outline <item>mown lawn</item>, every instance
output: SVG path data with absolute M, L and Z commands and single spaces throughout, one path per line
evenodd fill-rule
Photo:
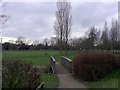
M 49 50 L 44 51 L 46 50 L 30 50 L 28 51 L 3 51 L 2 54 L 2 58 L 7 59 L 16 59 L 21 60 L 19 59 L 26 60 L 27 60 L 33 63 L 34 64 L 38 65 L 43 66 L 49 63 L 50 59 L 50 56 L 52 56 L 57 60 L 55 61 L 59 61 L 60 60 L 60 56 L 59 51 Z M 68 58 L 73 59 L 75 55 L 78 51 L 69 51 L 67 57 L 70 57 Z M 65 55 L 65 51 L 63 51 L 63 55 Z

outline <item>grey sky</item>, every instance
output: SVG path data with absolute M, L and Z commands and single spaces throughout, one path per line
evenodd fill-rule
M 54 31 L 53 25 L 54 25 L 56 8 L 56 2 L 26 2 L 28 3 L 20 2 L 8 2 L 6 6 L 6 12 L 10 17 L 6 23 L 5 23 L 3 32 L 2 33 L 3 38 L 4 36 L 4 40 L 10 39 L 12 38 L 16 38 L 19 36 L 23 36 L 28 39 L 34 40 L 38 40 L 42 41 L 45 38 L 49 38 L 53 36 L 55 36 Z M 118 3 L 116 2 L 72 2 L 72 28 L 71 37 L 79 37 L 83 35 L 88 29 L 90 27 L 94 25 L 98 28 L 102 28 L 103 25 L 105 21 L 111 22 L 112 18 L 116 19 L 117 18 L 118 10 Z

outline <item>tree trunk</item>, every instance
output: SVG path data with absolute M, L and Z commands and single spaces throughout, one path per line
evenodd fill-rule
M 68 44 L 67 46 L 67 40 L 66 42 L 66 50 L 65 54 L 67 57 L 67 48 Z

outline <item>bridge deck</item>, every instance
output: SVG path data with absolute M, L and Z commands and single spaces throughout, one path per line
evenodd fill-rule
M 56 74 L 58 75 L 59 79 L 59 84 L 58 88 L 79 88 L 79 90 L 83 90 L 83 88 L 86 88 L 85 90 L 88 90 L 84 84 L 80 82 L 80 81 L 73 77 L 73 75 L 66 70 L 61 64 L 57 62 L 56 65 Z
M 69 72 L 59 63 L 57 63 L 56 66 L 56 74 L 69 74 Z

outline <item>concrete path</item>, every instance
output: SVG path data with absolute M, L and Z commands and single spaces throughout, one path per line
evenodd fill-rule
M 56 63 L 56 74 L 68 74 L 68 72 L 60 63 Z
M 79 81 L 74 78 L 71 74 L 60 74 L 58 75 L 59 79 L 59 87 L 57 88 L 85 88 L 87 87 Z M 87 90 L 88 89 L 86 89 L 86 90 Z
M 81 87 L 81 90 L 84 88 L 86 89 L 84 90 L 88 90 L 85 85 L 75 78 L 73 77 L 71 73 L 67 72 L 67 70 L 59 63 L 57 63 L 56 66 L 56 71 L 59 78 L 59 87 L 57 88 L 79 88 L 79 90 L 80 90 Z

